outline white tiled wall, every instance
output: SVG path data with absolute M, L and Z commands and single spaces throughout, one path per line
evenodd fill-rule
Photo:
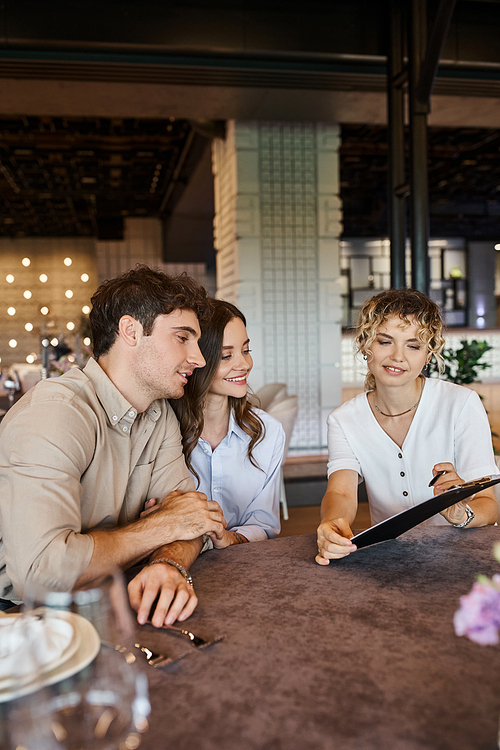
M 247 317 L 255 364 L 251 382 L 254 390 L 269 382 L 286 382 L 290 393 L 299 395 L 299 412 L 291 444 L 295 448 L 317 448 L 325 443 L 324 423 L 328 412 L 341 402 L 340 366 L 340 279 L 338 238 L 341 230 L 341 207 L 338 195 L 338 128 L 314 123 L 230 122 L 226 140 L 214 142 L 213 157 L 216 202 L 215 243 L 217 251 L 217 296 L 237 303 Z

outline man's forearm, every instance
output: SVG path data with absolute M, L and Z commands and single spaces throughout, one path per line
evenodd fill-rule
M 126 569 L 139 563 L 150 555 L 149 561 L 163 557 L 172 559 L 188 569 L 197 558 L 202 548 L 202 537 L 193 540 L 183 541 L 175 541 L 155 549 L 152 540 L 153 536 L 146 533 L 148 538 L 144 539 L 145 531 L 136 531 L 141 521 L 121 529 L 106 531 L 95 530 L 90 533 L 94 540 L 94 551 L 90 562 L 88 566 L 75 583 L 75 588 L 85 585 L 102 575 L 118 568 Z
M 92 557 L 88 566 L 75 583 L 76 588 L 85 585 L 99 577 L 117 568 L 126 569 L 139 563 L 154 552 L 157 547 L 159 537 L 163 536 L 166 540 L 172 537 L 167 527 L 160 529 L 153 526 L 152 519 L 148 517 L 137 521 L 124 527 L 108 530 L 94 530 L 88 533 L 93 538 L 94 546 Z M 177 544 L 184 544 L 188 545 L 183 553 L 185 556 L 191 542 L 180 542 L 172 541 L 163 545 L 160 549 L 173 547 Z M 199 553 L 192 551 L 192 559 L 187 555 L 190 566 Z M 175 560 L 183 564 L 181 560 Z M 193 540 L 194 544 L 198 540 Z
M 209 503 L 201 493 L 193 492 L 183 494 L 175 491 L 164 498 L 159 509 L 126 526 L 109 530 L 96 529 L 88 532 L 94 543 L 93 553 L 89 564 L 75 583 L 76 587 L 84 585 L 115 568 L 127 568 L 140 562 L 160 547 L 180 541 L 195 541 L 204 534 L 212 532 L 219 533 L 224 529 L 225 523 L 221 508 L 215 503 Z M 188 554 L 189 565 L 195 559 L 199 551 L 195 545 Z
M 203 536 L 196 539 L 188 541 L 177 541 L 163 546 L 155 550 L 150 556 L 148 562 L 152 562 L 159 559 L 164 558 L 171 559 L 180 564 L 188 570 L 200 554 L 203 544 Z

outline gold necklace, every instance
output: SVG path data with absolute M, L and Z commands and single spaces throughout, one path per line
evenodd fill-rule
M 422 382 L 421 392 L 417 401 L 412 407 L 405 411 L 401 413 L 397 414 L 389 414 L 385 413 L 379 409 L 375 402 L 373 404 L 376 410 L 385 417 L 389 417 L 393 418 L 401 416 L 406 414 L 414 410 L 418 407 L 423 392 L 424 382 Z

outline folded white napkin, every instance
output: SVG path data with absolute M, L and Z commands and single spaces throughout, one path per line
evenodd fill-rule
M 0 618 L 0 681 L 12 678 L 20 678 L 25 680 L 29 675 L 48 671 L 60 658 L 69 645 L 74 633 L 72 625 L 66 620 L 47 613 L 43 617 L 24 615 Z

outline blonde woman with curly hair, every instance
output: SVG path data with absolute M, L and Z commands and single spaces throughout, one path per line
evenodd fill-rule
M 389 290 L 375 296 L 365 303 L 360 311 L 355 342 L 368 367 L 364 392 L 332 412 L 328 418 L 328 487 L 321 506 L 321 523 L 318 529 L 318 563 L 325 565 L 332 559 L 342 558 L 356 550 L 351 529 L 357 510 L 357 486 L 364 478 L 369 502 L 372 523 L 377 523 L 405 509 L 428 499 L 432 492 L 429 482 L 434 479 L 433 490 L 436 495 L 455 485 L 484 475 L 496 473 L 489 423 L 478 395 L 468 388 L 435 378 L 426 378 L 423 373 L 433 357 L 441 368 L 444 343 L 441 318 L 436 304 L 417 290 Z M 498 510 L 493 490 L 489 488 L 475 495 L 472 501 L 458 503 L 430 519 L 427 524 L 449 524 L 459 528 L 481 526 L 495 523 Z

